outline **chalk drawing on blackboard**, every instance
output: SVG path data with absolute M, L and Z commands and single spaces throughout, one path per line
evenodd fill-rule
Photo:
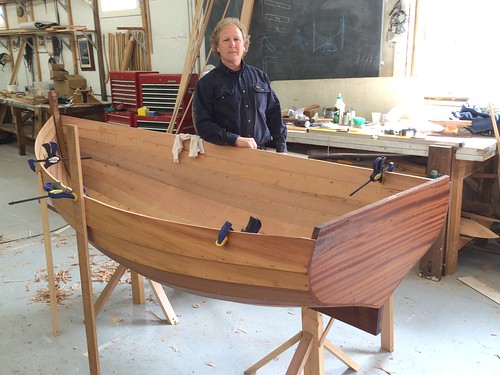
M 332 36 L 328 37 L 324 36 L 317 32 L 316 25 L 316 19 L 313 20 L 312 30 L 313 32 L 313 45 L 312 52 L 317 54 L 317 52 L 325 54 L 335 53 L 344 49 L 345 22 L 344 15 L 340 19 L 339 25 L 336 31 Z
M 262 10 L 263 14 L 262 19 L 264 23 L 266 30 L 269 32 L 287 33 L 289 30 L 290 21 L 291 21 L 290 15 L 291 9 L 291 5 L 286 3 L 275 1 L 265 1 L 265 5 Z
M 278 58 L 273 54 L 276 52 L 276 48 L 274 46 L 271 41 L 271 37 L 265 34 L 258 39 L 259 47 L 259 51 L 258 55 L 260 56 L 262 69 L 266 73 L 269 69 L 271 64 L 275 64 L 278 63 Z
M 295 30 L 295 43 L 294 41 L 295 46 L 299 48 L 301 51 L 305 51 L 308 47 L 307 48 L 308 43 L 307 38 L 304 36 L 300 27 L 297 27 Z

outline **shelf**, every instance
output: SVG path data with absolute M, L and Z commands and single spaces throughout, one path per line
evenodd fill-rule
M 73 29 L 69 27 L 66 29 L 58 29 L 60 30 L 54 29 L 21 29 L 21 28 L 5 30 L 0 30 L 0 36 L 16 36 L 20 35 L 49 34 L 62 34 L 83 33 L 95 33 L 95 30 L 83 29 L 77 28 L 79 29 Z

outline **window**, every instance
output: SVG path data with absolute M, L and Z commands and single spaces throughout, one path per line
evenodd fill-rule
M 4 10 L 4 6 L 2 3 L 0 6 L 0 29 L 5 28 Z
M 128 16 L 135 15 L 140 15 L 139 0 L 102 0 L 99 2 L 100 8 L 100 13 L 103 18 L 110 17 Z
M 418 0 L 415 27 L 415 41 L 412 65 L 412 75 L 430 82 L 436 82 L 436 86 L 445 84 L 447 91 L 440 94 L 446 96 L 465 97 L 480 96 L 484 98 L 497 96 L 500 73 L 500 67 L 497 59 L 498 41 L 500 37 L 500 29 L 498 25 L 498 14 L 500 14 L 500 3 L 489 0 Z M 433 89 L 431 84 L 428 89 Z

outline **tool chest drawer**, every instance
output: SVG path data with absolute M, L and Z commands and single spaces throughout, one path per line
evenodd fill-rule
M 172 116 L 168 115 L 152 116 L 141 116 L 135 115 L 133 121 L 133 127 L 149 130 L 166 131 L 170 123 Z M 180 121 L 182 119 L 182 115 L 178 115 L 174 125 L 174 129 L 173 133 L 177 133 L 180 130 L 179 133 L 188 133 L 193 134 L 195 133 L 192 118 L 187 116 L 182 123 L 181 129 L 179 129 L 177 129 L 177 125 Z
M 141 106 L 140 102 L 139 77 L 143 75 L 155 74 L 158 72 L 132 71 L 111 71 L 110 74 L 111 98 L 114 105 L 123 104 L 125 108 L 135 111 Z
M 143 75 L 139 76 L 139 80 L 141 100 L 141 105 L 148 108 L 151 111 L 155 111 L 164 114 L 173 112 L 176 102 L 180 86 L 181 78 L 181 74 L 151 74 L 149 75 Z M 186 110 L 190 110 L 190 101 L 193 94 L 198 77 L 195 73 L 190 78 L 186 91 L 182 99 L 178 113 L 182 113 Z
M 106 122 L 120 125 L 133 126 L 135 115 L 135 113 L 130 111 L 105 111 L 104 116 L 104 118 Z

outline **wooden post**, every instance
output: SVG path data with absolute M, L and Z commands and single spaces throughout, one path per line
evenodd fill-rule
M 420 276 L 437 281 L 441 279 L 444 269 L 444 259 L 447 249 L 446 242 L 447 225 L 445 224 L 431 247 L 427 253 L 420 259 Z M 455 148 L 451 146 L 439 145 L 431 145 L 429 147 L 426 174 L 428 177 L 433 169 L 442 175 L 452 175 L 452 170 L 453 160 L 455 152 Z M 445 222 L 448 222 L 448 218 Z
M 57 302 L 54 270 L 49 223 L 47 199 L 40 199 L 40 204 L 44 239 L 44 243 L 49 290 L 51 314 L 53 329 L 53 336 L 59 336 L 59 323 L 57 307 Z M 41 173 L 37 171 L 37 179 L 40 196 L 47 194 L 43 188 L 43 183 Z
M 77 196 L 74 206 L 75 226 L 78 249 L 79 266 L 81 282 L 84 313 L 84 321 L 87 341 L 90 375 L 100 375 L 99 359 L 95 312 L 94 308 L 93 297 L 90 262 L 88 248 L 88 238 L 85 209 L 85 200 L 83 196 L 83 187 L 79 140 L 78 139 L 78 128 L 70 125 L 66 127 L 67 131 L 67 139 L 69 163 L 69 167 L 73 191 Z
M 322 314 L 308 308 L 302 308 L 302 331 L 310 333 L 311 337 L 311 349 L 304 367 L 304 375 L 309 375 L 324 374 L 324 350 L 323 345 L 319 341 L 322 336 L 323 330 L 323 319 Z M 296 352 L 298 354 L 298 348 Z
M 133 303 L 136 304 L 142 304 L 145 302 L 144 285 L 144 280 L 143 276 L 133 271 L 131 271 L 131 275 L 132 295 Z
M 386 350 L 390 352 L 394 352 L 394 339 L 393 316 L 393 311 L 394 295 L 391 295 L 389 299 L 384 306 L 382 321 L 381 338 L 381 347 Z

